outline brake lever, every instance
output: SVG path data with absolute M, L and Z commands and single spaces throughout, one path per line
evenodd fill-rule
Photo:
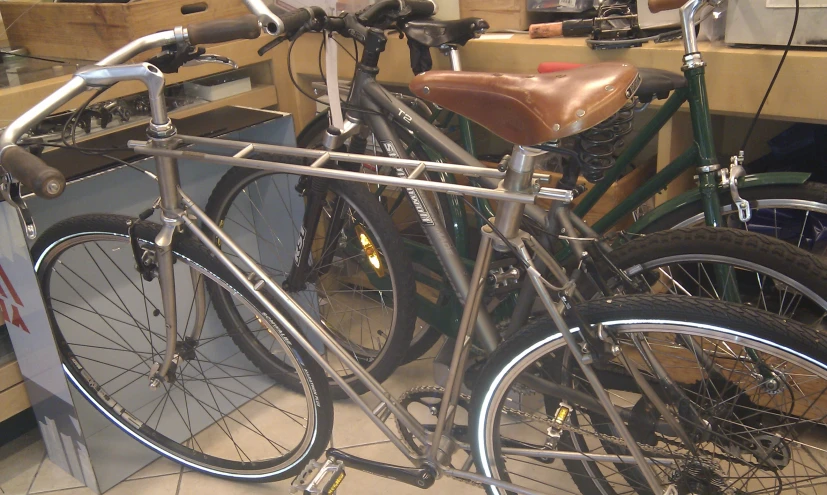
M 218 55 L 212 54 L 202 54 L 184 63 L 184 66 L 191 66 L 207 64 L 212 63 L 216 63 L 229 66 L 234 69 L 237 69 L 238 67 L 237 63 L 230 59 L 226 57 Z
M 20 184 L 12 181 L 11 176 L 0 169 L 0 195 L 5 201 L 16 209 L 20 220 L 24 227 L 27 238 L 34 240 L 37 236 L 37 230 L 32 216 L 25 201 L 21 196 L 20 188 Z
M 266 44 L 259 48 L 257 52 L 259 56 L 262 56 L 283 42 L 287 40 L 287 37 L 281 36 L 270 41 Z
M 309 26 L 305 25 L 300 28 L 290 37 L 284 36 L 279 37 L 272 40 L 257 50 L 258 55 L 262 56 L 280 44 L 285 41 L 289 41 L 293 42 L 301 36 L 310 30 Z

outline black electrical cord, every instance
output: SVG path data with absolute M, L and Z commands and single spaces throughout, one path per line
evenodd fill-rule
M 293 73 L 291 60 L 292 50 L 297 39 L 292 41 L 291 41 L 288 49 L 287 60 L 287 70 L 290 81 L 299 92 L 306 97 L 315 102 L 329 107 L 330 104 L 306 92 L 297 82 Z M 383 113 L 360 107 L 348 104 L 346 102 L 342 102 L 342 109 L 357 111 L 363 113 L 368 113 L 376 115 L 384 115 Z
M 298 91 L 306 97 L 317 103 L 327 106 L 329 106 L 329 103 L 323 101 L 306 92 L 296 81 L 292 69 L 292 65 L 291 61 L 292 55 L 292 51 L 296 40 L 291 40 L 289 45 L 287 57 L 287 70 L 289 78 L 291 82 Z
M 788 41 L 786 45 L 783 53 L 776 70 L 759 107 L 749 127 L 741 147 L 740 150 L 745 150 L 752 133 L 759 119 L 763 109 L 783 65 L 793 41 L 799 18 L 800 4 L 800 0 L 795 0 L 795 11 L 793 23 Z
M 351 54 L 349 50 L 340 42 L 336 39 L 332 37 L 331 38 L 335 43 L 339 45 L 354 61 L 358 63 L 358 60 L 355 55 Z M 356 43 L 354 39 L 354 46 L 356 46 Z
M 50 147 L 85 152 L 85 154 L 100 156 L 136 170 L 146 175 L 151 174 L 146 170 L 142 169 L 134 164 L 122 159 L 103 153 L 89 153 L 87 150 L 70 145 L 60 144 L 53 142 L 24 142 L 20 145 L 36 145 L 46 147 Z M 130 150 L 130 148 L 113 148 L 114 151 L 125 151 Z
M 324 71 L 322 61 L 322 54 L 326 47 L 326 36 L 323 36 L 320 45 L 318 56 L 318 64 L 320 76 L 323 81 L 326 81 L 326 77 Z
M 357 60 L 357 64 L 359 59 L 358 45 L 356 40 L 354 38 L 353 40 L 355 56 L 355 60 Z
M 100 155 L 104 156 L 103 153 L 130 150 L 126 147 L 94 148 L 86 148 L 77 145 L 76 138 L 76 132 L 79 121 L 82 114 L 93 100 L 97 99 L 99 96 L 111 87 L 111 85 L 99 88 L 99 89 L 78 108 L 74 111 L 64 125 L 60 136 L 63 146 L 56 146 L 74 150 L 89 155 Z M 70 129 L 70 133 L 67 137 L 67 129 Z M 71 138 L 71 144 L 67 139 Z
M 59 60 L 29 55 L 12 53 L 13 52 L 0 51 L 0 55 L 25 58 L 43 61 L 56 63 L 63 64 L 67 64 L 67 62 Z

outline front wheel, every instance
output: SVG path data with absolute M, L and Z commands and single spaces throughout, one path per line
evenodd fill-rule
M 817 493 L 827 480 L 824 467 L 825 416 L 827 412 L 827 348 L 816 331 L 770 314 L 709 299 L 644 295 L 588 302 L 578 309 L 589 325 L 602 325 L 603 333 L 615 336 L 623 354 L 646 378 L 689 432 L 694 444 L 689 449 L 663 419 L 616 356 L 607 358 L 597 370 L 599 379 L 664 486 L 675 484 L 679 493 L 742 494 Z M 475 460 L 481 474 L 539 491 L 610 495 L 632 493 L 651 494 L 635 464 L 623 460 L 630 453 L 601 408 L 594 405 L 594 394 L 559 333 L 548 320 L 539 320 L 511 339 L 491 356 L 473 391 L 471 427 Z M 655 356 L 686 399 L 678 406 L 675 401 L 666 400 L 663 386 L 635 346 L 635 339 Z M 572 410 L 556 445 L 548 430 L 561 403 L 560 390 L 578 391 L 589 400 L 568 398 Z M 552 459 L 557 452 L 568 455 L 564 461 Z M 546 383 L 562 384 L 562 389 L 545 388 Z M 488 493 L 506 493 L 490 485 Z M 579 331 L 572 323 L 571 330 L 579 340 Z M 699 421 L 688 421 L 693 411 Z
M 160 454 L 200 472 L 229 479 L 264 482 L 290 478 L 299 473 L 306 463 L 318 457 L 327 446 L 333 426 L 333 406 L 321 367 L 269 316 L 267 311 L 204 246 L 181 234 L 173 247 L 177 329 L 174 366 L 168 378 L 150 387 L 153 364 L 162 362 L 167 344 L 166 322 L 158 278 L 151 269 L 144 277 L 138 272 L 128 233 L 128 218 L 114 215 L 84 215 L 59 222 L 44 232 L 32 248 L 32 256 L 53 332 L 68 380 L 103 414 L 131 437 Z M 221 317 L 199 287 L 205 287 L 213 298 L 220 294 L 229 298 L 244 321 L 252 321 L 273 335 L 273 348 L 236 346 L 241 327 Z M 139 221 L 134 229 L 138 247 L 152 252 L 160 225 Z M 278 352 L 300 385 L 295 393 L 281 387 L 285 368 L 270 365 L 259 356 Z M 199 312 L 199 299 L 205 303 L 203 313 Z

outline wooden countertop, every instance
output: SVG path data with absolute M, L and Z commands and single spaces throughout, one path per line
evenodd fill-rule
M 582 38 L 530 39 L 527 35 L 513 34 L 509 40 L 498 37 L 471 40 L 460 52 L 463 68 L 472 71 L 534 72 L 540 62 L 553 60 L 585 63 L 620 60 L 642 67 L 657 68 L 679 72 L 683 53 L 680 41 L 658 44 L 648 43 L 636 48 L 617 50 L 593 50 L 587 47 Z M 701 42 L 701 49 L 707 63 L 707 85 L 712 113 L 731 115 L 752 115 L 758 107 L 782 53 L 781 49 L 733 48 Z M 792 121 L 827 123 L 827 60 L 827 51 L 795 49 L 790 52 L 763 113 L 763 118 Z M 263 58 L 257 55 L 256 50 L 268 40 L 244 40 L 208 47 L 208 52 L 228 56 L 241 66 L 272 59 L 272 72 L 281 110 L 296 114 L 297 130 L 310 118 L 315 110 L 315 104 L 295 89 L 287 74 L 287 43 L 283 43 Z M 69 79 L 68 75 L 17 87 L 0 89 L 0 128 Z M 308 34 L 297 40 L 292 55 L 292 68 L 295 78 L 305 91 L 310 91 L 310 82 L 320 80 L 318 61 L 320 35 Z M 406 41 L 390 35 L 386 51 L 381 57 L 379 80 L 386 83 L 407 84 L 412 77 Z M 183 69 L 180 73 L 166 76 L 170 84 L 223 71 L 223 66 L 204 65 Z M 103 98 L 109 99 L 141 91 L 138 83 L 122 83 L 106 93 Z M 339 76 L 349 81 L 354 69 L 354 61 L 340 48 Z M 448 69 L 448 59 L 433 49 L 434 68 Z M 343 40 L 343 45 L 352 53 L 352 40 Z M 73 108 L 82 100 L 77 99 L 64 107 Z
M 581 38 L 530 39 L 527 34 L 514 34 L 509 40 L 496 37 L 473 40 L 459 50 L 464 71 L 481 71 L 535 72 L 538 64 L 545 61 L 557 61 L 586 63 L 623 60 L 638 66 L 670 70 L 679 73 L 684 49 L 680 41 L 659 44 L 647 43 L 641 47 L 616 50 L 591 50 Z M 784 50 L 759 48 L 734 48 L 706 42 L 699 45 L 707 65 L 707 85 L 712 113 L 734 115 L 752 115 L 758 107 Z M 778 79 L 762 114 L 764 118 L 793 121 L 827 123 L 827 50 L 795 49 L 790 51 Z M 381 59 L 379 81 L 406 84 L 412 76 L 409 64 L 409 52 L 405 41 L 391 36 Z M 320 78 L 317 60 L 320 37 L 307 35 L 298 41 L 293 51 L 293 70 L 307 81 Z M 353 61 L 340 49 L 340 77 L 350 79 L 353 69 Z M 433 50 L 434 68 L 448 68 L 446 57 Z M 352 53 L 352 42 L 344 43 Z M 279 86 L 280 94 L 285 91 Z
M 568 62 L 626 61 L 640 67 L 655 68 L 680 72 L 683 50 L 681 40 L 661 44 L 647 43 L 640 47 L 620 50 L 593 50 L 587 47 L 582 38 L 531 39 L 526 35 L 515 35 L 509 40 L 473 40 L 460 53 L 465 70 L 484 70 L 488 67 L 517 72 L 534 72 L 539 63 L 550 60 Z M 707 85 L 712 113 L 743 115 L 753 114 L 757 110 L 784 50 L 761 48 L 734 48 L 702 41 L 700 50 L 707 65 Z M 827 123 L 827 76 L 827 50 L 793 49 L 789 53 L 762 114 L 766 118 Z

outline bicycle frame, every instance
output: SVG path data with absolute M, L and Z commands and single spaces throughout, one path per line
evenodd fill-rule
M 480 309 L 482 289 L 493 250 L 514 249 L 527 269 L 527 276 L 596 393 L 599 404 L 590 396 L 546 381 L 547 390 L 596 407 L 613 421 L 619 435 L 627 442 L 631 456 L 607 456 L 607 460 L 637 464 L 654 493 L 664 493 L 664 489 L 648 462 L 672 462 L 668 459 L 646 459 L 576 342 L 524 245 L 527 241 L 564 289 L 559 295 L 565 306 L 575 287 L 555 260 L 532 237 L 519 230 L 524 212 L 545 218 L 545 211 L 531 206 L 539 197 L 567 204 L 573 199 L 571 191 L 540 187 L 534 183 L 534 163 L 543 151 L 516 146 L 506 173 L 480 166 L 479 162 L 420 117 L 406 112 L 407 107 L 387 92 L 367 72 L 356 75 L 362 90 L 354 92 L 360 105 L 372 112 L 364 116 L 390 158 L 262 145 L 179 135 L 168 117 L 163 96 L 164 80 L 158 69 L 150 64 L 115 65 L 149 48 L 174 42 L 181 43 L 181 27 L 139 39 L 91 68 L 80 70 L 69 82 L 14 122 L 3 134 L 1 142 L 14 144 L 26 129 L 87 88 L 108 85 L 127 80 L 138 80 L 147 85 L 152 117 L 147 130 L 149 142 L 129 142 L 135 152 L 156 157 L 162 226 L 154 244 L 167 334 L 164 363 L 154 363 L 149 380 L 164 380 L 170 370 L 178 338 L 172 246 L 174 237 L 184 227 L 205 245 L 270 314 L 265 317 L 274 319 L 316 361 L 410 461 L 459 478 L 476 481 L 528 495 L 536 492 L 509 483 L 449 467 L 452 454 L 461 446 L 445 432 L 451 430 L 476 323 L 485 322 L 487 314 Z M 432 220 L 427 231 L 432 243 L 444 252 L 443 261 L 465 304 L 443 398 L 448 407 L 441 408 L 433 435 L 406 410 L 333 338 L 189 198 L 181 188 L 177 159 L 184 158 L 315 177 L 375 183 L 406 188 L 413 199 L 422 190 L 500 200 L 499 216 L 493 221 L 496 233 L 485 228 L 470 283 L 444 228 Z M 458 165 L 400 159 L 403 144 L 382 115 L 382 109 L 421 132 L 429 145 Z M 345 381 L 311 343 L 310 338 L 323 343 L 380 402 L 372 409 Z M 425 171 L 468 174 L 484 181 L 503 179 L 501 188 L 491 189 L 427 181 L 420 178 Z M 324 168 L 330 160 L 395 166 L 400 177 L 391 177 Z M 391 413 L 428 449 L 425 457 L 413 453 L 384 422 Z M 256 150 L 316 158 L 309 167 L 243 158 Z M 239 152 L 229 157 L 176 149 L 182 143 L 235 148 Z M 248 274 L 226 256 L 209 235 L 189 217 L 190 212 L 250 269 Z M 496 346 L 496 333 L 479 324 L 485 346 Z M 419 210 L 423 220 L 434 211 L 427 198 L 420 195 Z M 594 461 L 593 455 L 551 452 L 547 455 Z M 587 325 L 579 324 L 584 336 L 591 332 Z M 276 297 L 280 309 L 266 296 Z
M 151 139 L 149 143 L 129 142 L 137 153 L 157 156 L 164 228 L 155 243 L 165 245 L 167 233 L 174 234 L 178 225 L 184 224 L 270 313 L 272 317 L 310 354 L 404 455 L 416 465 L 425 465 L 454 477 L 486 483 L 519 493 L 532 494 L 536 492 L 505 482 L 486 478 L 474 473 L 450 468 L 450 459 L 455 450 L 465 447 L 443 433 L 451 430 L 462 381 L 464 366 L 470 352 L 475 320 L 479 314 L 483 283 L 497 239 L 493 232 L 484 232 L 473 274 L 454 352 L 443 400 L 449 407 L 441 408 L 434 432 L 430 433 L 351 357 L 348 351 L 334 339 L 226 234 L 182 190 L 178 181 L 176 158 L 185 156 L 192 159 L 274 171 L 400 186 L 502 200 L 500 217 L 495 220 L 495 226 L 520 253 L 521 260 L 529 266 L 528 275 L 555 323 L 596 391 L 599 401 L 597 407 L 613 420 L 619 433 L 629 444 L 630 456 L 604 456 L 613 462 L 636 463 L 654 491 L 662 494 L 663 488 L 648 462 L 671 463 L 670 459 L 647 459 L 637 445 L 590 365 L 586 364 L 567 325 L 532 262 L 523 239 L 529 240 L 535 250 L 540 248 L 519 227 L 523 209 L 540 195 L 564 202 L 570 201 L 570 191 L 542 189 L 535 193 L 532 187 L 534 160 L 545 152 L 516 147 L 514 159 L 504 177 L 505 190 L 494 190 L 405 178 L 376 176 L 352 172 L 321 168 L 334 154 L 303 149 L 301 155 L 319 154 L 313 166 L 307 167 L 169 149 L 163 142 L 174 138 Z M 340 359 L 380 402 L 373 409 L 358 395 L 311 344 L 309 339 L 316 339 Z M 290 152 L 291 148 L 186 136 L 175 136 L 175 141 L 192 144 L 200 143 L 239 149 L 239 155 L 249 148 L 272 152 Z M 391 413 L 428 449 L 425 456 L 416 455 L 383 423 Z M 160 257 L 171 256 L 171 251 L 158 248 L 157 252 L 162 294 L 174 289 L 172 264 L 163 262 Z M 243 272 L 187 214 L 190 213 L 240 259 L 250 273 Z M 390 159 L 336 152 L 336 159 L 364 163 L 388 164 Z M 543 384 L 552 393 L 565 394 L 585 403 L 594 404 L 594 399 L 550 382 Z M 165 196 L 173 187 L 177 188 L 175 196 L 184 208 L 165 210 Z M 445 171 L 456 166 L 419 162 L 415 170 Z M 570 459 L 595 460 L 592 455 L 563 452 L 558 456 Z M 174 297 L 168 307 L 164 295 L 166 321 L 176 316 Z M 489 176 L 495 171 L 469 167 L 462 170 Z M 411 168 L 415 162 L 396 160 L 401 169 Z M 265 290 L 276 298 L 281 309 L 265 296 Z M 508 447 L 503 452 L 520 452 L 519 448 Z M 543 456 L 556 457 L 557 452 L 546 452 Z M 298 322 L 305 331 L 299 331 L 292 321 Z M 567 279 L 559 279 L 558 283 L 567 285 Z M 542 257 L 547 260 L 551 256 L 543 251 Z

